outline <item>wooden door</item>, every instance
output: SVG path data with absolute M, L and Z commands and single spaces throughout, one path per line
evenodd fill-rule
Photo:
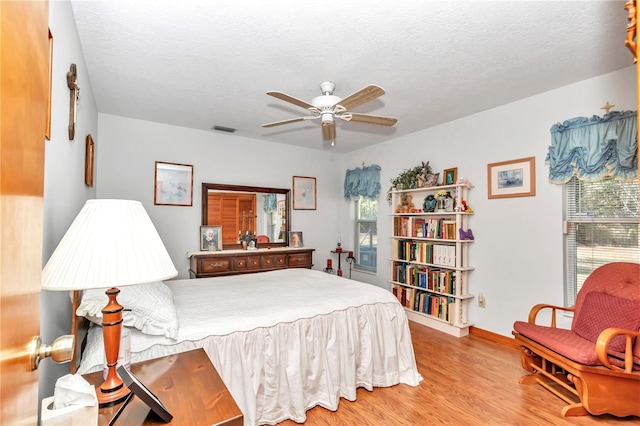
M 39 335 L 40 295 L 40 280 L 42 265 L 44 158 L 45 131 L 47 110 L 49 47 L 48 38 L 48 1 L 1 1 L 0 5 L 1 73 L 0 188 L 0 228 L 1 232 L 0 263 L 0 425 L 36 424 L 38 407 L 38 373 L 29 371 L 27 347 L 32 337 Z

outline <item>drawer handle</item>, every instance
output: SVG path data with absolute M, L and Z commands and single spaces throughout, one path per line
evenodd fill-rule
M 294 260 L 298 261 L 302 261 L 306 258 L 305 257 L 299 256 L 297 257 L 295 257 Z
M 218 262 L 214 262 L 216 263 L 211 263 L 210 266 L 214 268 L 218 268 L 224 266 L 224 263 Z

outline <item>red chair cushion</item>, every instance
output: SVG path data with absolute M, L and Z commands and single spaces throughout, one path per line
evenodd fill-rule
M 514 324 L 515 331 L 571 360 L 584 365 L 600 365 L 595 350 L 595 343 L 587 340 L 579 336 L 571 330 L 538 325 L 520 321 L 516 321 Z
M 591 291 L 587 294 L 579 312 L 572 325 L 573 331 L 580 336 L 592 342 L 596 342 L 600 333 L 607 328 L 621 328 L 627 330 L 638 331 L 640 328 L 640 302 L 615 296 L 602 292 Z M 625 336 L 616 336 L 610 341 L 609 349 L 618 352 L 624 352 L 625 348 Z

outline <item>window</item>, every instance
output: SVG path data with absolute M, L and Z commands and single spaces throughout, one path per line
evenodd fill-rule
M 355 228 L 356 232 L 355 239 L 356 243 L 355 252 L 356 261 L 355 266 L 358 269 L 362 269 L 375 272 L 377 269 L 377 200 L 372 200 L 361 197 L 355 201 L 356 211 L 356 217 Z
M 565 306 L 574 306 L 577 293 L 585 280 L 595 268 L 606 263 L 617 261 L 640 262 L 638 210 L 638 178 L 631 181 L 619 181 L 609 178 L 595 182 L 582 181 L 574 177 L 564 187 L 564 213 L 566 226 L 565 237 Z

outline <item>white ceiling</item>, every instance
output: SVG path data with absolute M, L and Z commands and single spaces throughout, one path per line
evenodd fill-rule
M 627 17 L 623 1 L 502 1 L 346 0 L 333 2 L 289 0 L 271 1 L 249 0 L 139 0 L 71 1 L 99 112 L 209 131 L 215 125 L 236 128 L 235 135 L 312 148 L 349 152 L 569 84 L 632 65 L 632 56 L 624 45 Z M 307 115 L 304 109 L 266 95 L 266 91 L 280 91 L 308 102 L 320 94 L 319 83 L 332 80 L 337 85 L 334 94 L 342 98 L 372 83 L 383 87 L 386 95 L 353 109 L 357 112 L 396 117 L 399 122 L 392 128 L 338 120 L 336 146 L 331 148 L 323 141 L 319 121 L 305 121 L 267 129 L 261 124 Z

